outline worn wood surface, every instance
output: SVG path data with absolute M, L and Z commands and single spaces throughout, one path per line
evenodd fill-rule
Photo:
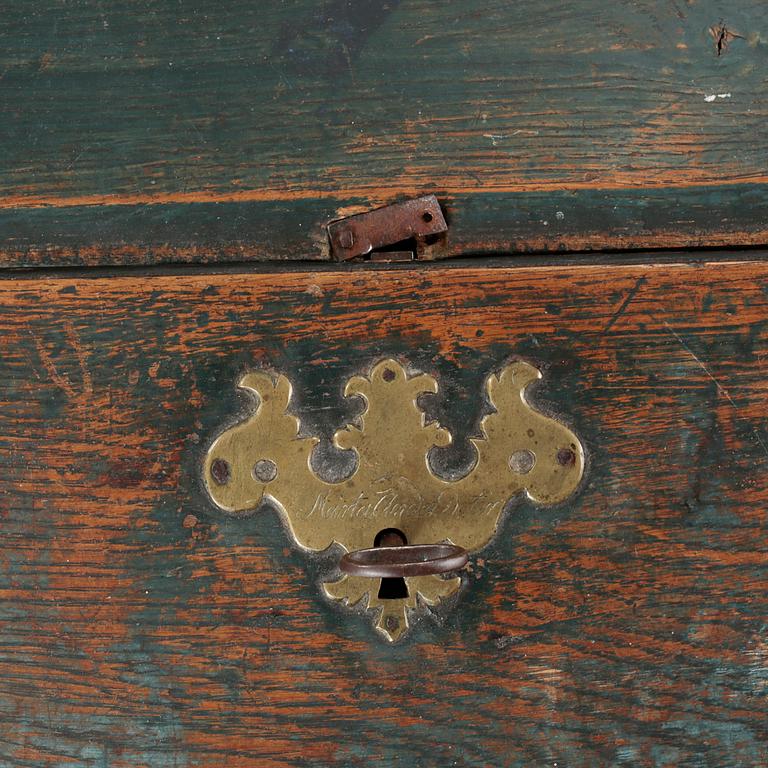
M 765 97 L 768 54 L 768 8 L 763 0 L 619 0 L 615 2 L 388 0 L 280 0 L 207 2 L 23 0 L 7 4 L 0 17 L 0 265 L 131 263 L 265 259 L 323 259 L 327 253 L 322 225 L 336 215 L 423 193 L 437 193 L 451 218 L 450 254 L 752 244 L 768 243 L 768 110 Z
M 420 766 L 756 766 L 768 763 L 768 592 L 767 449 L 768 264 L 754 262 L 705 265 L 336 271 L 1 281 L 0 303 L 0 765 L 29 768 L 110 768 Z M 389 647 L 364 618 L 341 612 L 320 598 L 317 583 L 333 564 L 293 550 L 274 510 L 236 521 L 216 511 L 200 489 L 199 470 L 203 450 L 222 425 L 246 407 L 234 384 L 243 369 L 268 365 L 287 373 L 296 384 L 297 409 L 308 431 L 328 436 L 361 406 L 342 401 L 340 383 L 386 353 L 439 376 L 443 393 L 424 402 L 457 439 L 443 466 L 461 466 L 472 459 L 466 442 L 482 410 L 479 393 L 485 374 L 516 354 L 543 367 L 546 374 L 533 400 L 568 420 L 588 448 L 585 487 L 562 508 L 543 510 L 521 501 L 509 513 L 495 542 L 473 560 L 457 605 L 435 621 L 425 618 L 403 644 Z

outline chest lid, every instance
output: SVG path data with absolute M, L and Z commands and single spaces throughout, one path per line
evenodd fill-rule
M 3 109 L 0 167 L 0 267 L 331 259 L 327 222 L 433 193 L 448 220 L 448 237 L 436 256 L 507 253 L 757 245 L 767 243 L 765 60 L 768 23 L 762 0 L 749 0 L 727 10 L 715 2 L 582 2 L 475 0 L 454 4 L 427 2 L 231 2 L 212 9 L 207 3 L 58 4 L 49 1 L 6 8 L 0 27 L 0 97 Z

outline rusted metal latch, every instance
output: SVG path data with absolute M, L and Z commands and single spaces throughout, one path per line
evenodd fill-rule
M 448 228 L 442 211 L 435 195 L 431 195 L 390 205 L 367 212 L 332 221 L 327 226 L 332 254 L 336 260 L 343 261 L 370 255 L 371 260 L 392 261 L 411 260 L 415 258 L 430 258 L 431 249 L 443 242 Z M 391 249 L 402 242 L 404 247 Z

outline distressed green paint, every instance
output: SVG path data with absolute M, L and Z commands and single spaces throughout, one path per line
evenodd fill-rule
M 762 480 L 768 467 L 763 360 L 768 348 L 767 268 L 759 264 L 730 266 L 528 270 L 399 270 L 367 275 L 315 272 L 122 280 L 20 280 L 0 285 L 0 401 L 0 515 L 0 733 L 0 763 L 10 766 L 44 765 L 93 768 L 290 765 L 305 768 L 355 765 L 391 766 L 680 765 L 762 764 L 768 743 L 765 719 L 765 583 L 768 565 Z M 585 486 L 575 499 L 555 510 L 516 501 L 492 545 L 475 560 L 458 601 L 393 648 L 375 638 L 368 623 L 320 599 L 317 586 L 334 562 L 295 551 L 273 510 L 236 520 L 216 512 L 198 481 L 202 452 L 227 418 L 247 405 L 234 386 L 242 370 L 270 365 L 296 382 L 296 409 L 308 431 L 328 437 L 361 407 L 340 397 L 343 381 L 387 354 L 438 376 L 442 394 L 424 399 L 425 409 L 453 431 L 457 447 L 434 458 L 444 467 L 461 468 L 472 458 L 466 444 L 485 406 L 478 395 L 484 375 L 512 356 L 522 356 L 546 371 L 533 401 L 568 420 L 590 452 Z M 66 556 L 83 559 L 104 535 L 98 573 L 73 591 L 61 588 Z M 46 370 L 35 340 L 48 350 L 58 380 Z M 81 362 L 65 323 L 72 322 L 85 364 Z M 597 275 L 618 288 L 602 293 L 594 286 Z M 110 601 L 123 607 L 111 620 Z M 222 626 L 233 634 L 221 644 Z
M 142 264 L 168 262 L 221 263 L 254 260 L 321 260 L 327 258 L 325 225 L 343 205 L 366 205 L 364 197 L 350 200 L 335 199 L 263 202 L 74 206 L 0 210 L 0 228 L 7 242 L 1 266 L 28 267 L 47 265 L 65 266 Z M 720 231 L 725 224 L 738 233 L 744 245 L 762 239 L 768 210 L 765 185 L 742 184 L 708 187 L 623 190 L 583 190 L 497 194 L 476 192 L 445 196 L 440 199 L 449 217 L 450 233 L 446 249 L 438 256 L 499 255 L 543 251 L 565 252 L 575 244 L 579 250 L 599 250 L 607 245 L 629 249 L 647 247 L 649 233 L 655 233 L 654 246 L 687 244 L 703 247 L 724 245 L 731 239 Z M 93 253 L 94 236 L 102 250 Z
M 498 0 L 385 2 L 229 1 L 212 8 L 208 2 L 23 2 L 6 7 L 0 20 L 0 148 L 0 264 L 7 266 L 324 257 L 321 226 L 342 208 L 379 205 L 410 194 L 437 193 L 454 220 L 449 253 L 644 247 L 765 243 L 767 118 L 764 102 L 768 25 L 763 2 L 623 0 L 609 4 Z M 738 34 L 719 57 L 709 28 L 722 23 Z

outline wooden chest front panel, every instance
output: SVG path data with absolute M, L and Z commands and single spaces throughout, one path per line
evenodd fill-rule
M 0 285 L 0 761 L 9 766 L 191 767 L 432 766 L 760 765 L 768 761 L 768 729 L 764 715 L 768 681 L 768 604 L 766 370 L 768 355 L 768 265 L 755 262 L 720 264 L 255 272 L 210 275 L 4 280 Z M 214 509 L 199 483 L 202 454 L 222 422 L 246 407 L 234 384 L 243 370 L 267 365 L 290 375 L 296 387 L 296 410 L 309 430 L 326 438 L 359 408 L 341 397 L 342 382 L 386 354 L 439 377 L 442 392 L 426 408 L 454 433 L 455 447 L 439 460 L 458 468 L 473 459 L 466 440 L 477 430 L 483 376 L 513 356 L 530 360 L 546 373 L 532 399 L 567 420 L 586 445 L 588 463 L 583 488 L 568 503 L 546 511 L 520 499 L 509 512 L 494 543 L 471 560 L 457 604 L 419 623 L 405 642 L 387 646 L 363 617 L 340 611 L 320 597 L 317 584 L 334 563 L 295 551 L 273 509 L 235 520 Z

